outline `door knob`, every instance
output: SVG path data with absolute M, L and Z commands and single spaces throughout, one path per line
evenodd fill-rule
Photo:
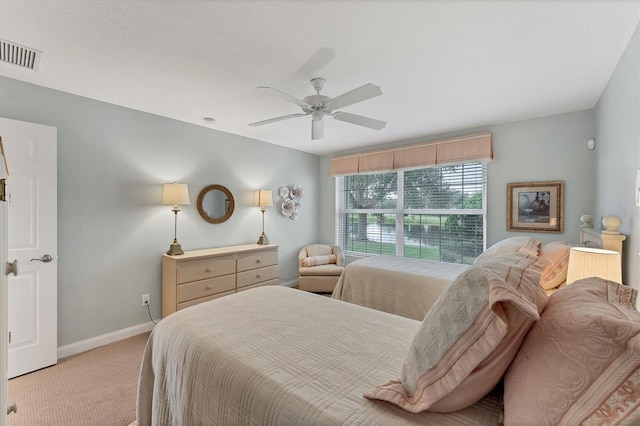
M 33 261 L 42 261 L 40 262 L 48 263 L 52 261 L 53 259 L 52 255 L 46 254 L 39 258 L 34 258 L 30 260 Z
M 18 275 L 18 264 L 17 259 L 12 262 L 6 262 L 6 269 L 5 274 L 8 275 L 12 273 L 16 276 Z

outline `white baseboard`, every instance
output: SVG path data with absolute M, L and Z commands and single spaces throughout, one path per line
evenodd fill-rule
M 155 324 L 150 321 L 149 322 L 141 324 L 124 329 L 98 336 L 78 342 L 63 346 L 57 348 L 57 358 L 59 359 L 70 356 L 108 344 L 152 330 Z M 278 283 L 282 286 L 293 287 L 298 285 L 298 279 L 286 281 Z
M 152 321 L 116 331 L 60 347 L 57 348 L 57 358 L 60 359 L 102 346 L 111 343 L 146 332 L 151 331 L 155 325 Z

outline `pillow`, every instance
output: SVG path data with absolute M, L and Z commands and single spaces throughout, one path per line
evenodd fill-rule
M 332 254 L 333 255 L 317 256 L 307 257 L 302 260 L 302 267 L 309 267 L 318 265 L 333 264 L 337 263 L 337 256 Z
M 471 405 L 479 400 L 499 382 L 518 349 L 525 335 L 547 302 L 547 296 L 539 285 L 540 274 L 548 261 L 540 260 L 526 248 L 517 252 L 494 257 L 473 265 L 454 280 L 445 290 L 427 313 L 416 335 L 404 362 L 400 381 L 395 380 L 367 392 L 363 395 L 368 398 L 389 401 L 410 412 L 433 411 L 444 412 L 455 411 Z
M 534 238 L 523 236 L 511 237 L 498 242 L 487 249 L 477 257 L 474 263 L 476 263 L 489 258 L 505 254 L 517 252 L 522 248 L 529 250 L 532 254 L 537 255 L 542 242 Z
M 554 289 L 563 283 L 566 279 L 568 267 L 570 248 L 572 247 L 565 241 L 556 241 L 541 246 L 538 253 L 539 257 L 549 260 L 550 264 L 542 273 L 540 280 L 540 285 L 547 290 Z
M 504 385 L 504 424 L 525 424 L 534 419 L 541 424 L 557 425 L 610 424 L 639 424 L 640 420 L 640 314 L 635 307 L 637 289 L 594 277 L 571 283 L 552 294 L 539 322 L 532 327 L 505 376 Z
M 312 257 L 318 256 L 331 255 L 333 252 L 331 246 L 324 244 L 313 244 L 307 246 L 307 256 Z

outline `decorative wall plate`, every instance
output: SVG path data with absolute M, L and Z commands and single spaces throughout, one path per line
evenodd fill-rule
M 299 216 L 299 212 L 303 206 L 302 200 L 304 192 L 301 185 L 295 185 L 291 188 L 284 186 L 279 189 L 279 196 L 284 199 L 281 204 L 281 213 L 292 220 L 296 220 Z

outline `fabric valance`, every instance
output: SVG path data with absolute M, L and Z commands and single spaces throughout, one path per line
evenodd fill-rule
M 492 137 L 491 131 L 482 133 L 406 146 L 334 157 L 331 162 L 329 175 L 332 176 L 379 172 L 436 165 L 442 165 L 476 161 L 480 162 L 493 160 Z

